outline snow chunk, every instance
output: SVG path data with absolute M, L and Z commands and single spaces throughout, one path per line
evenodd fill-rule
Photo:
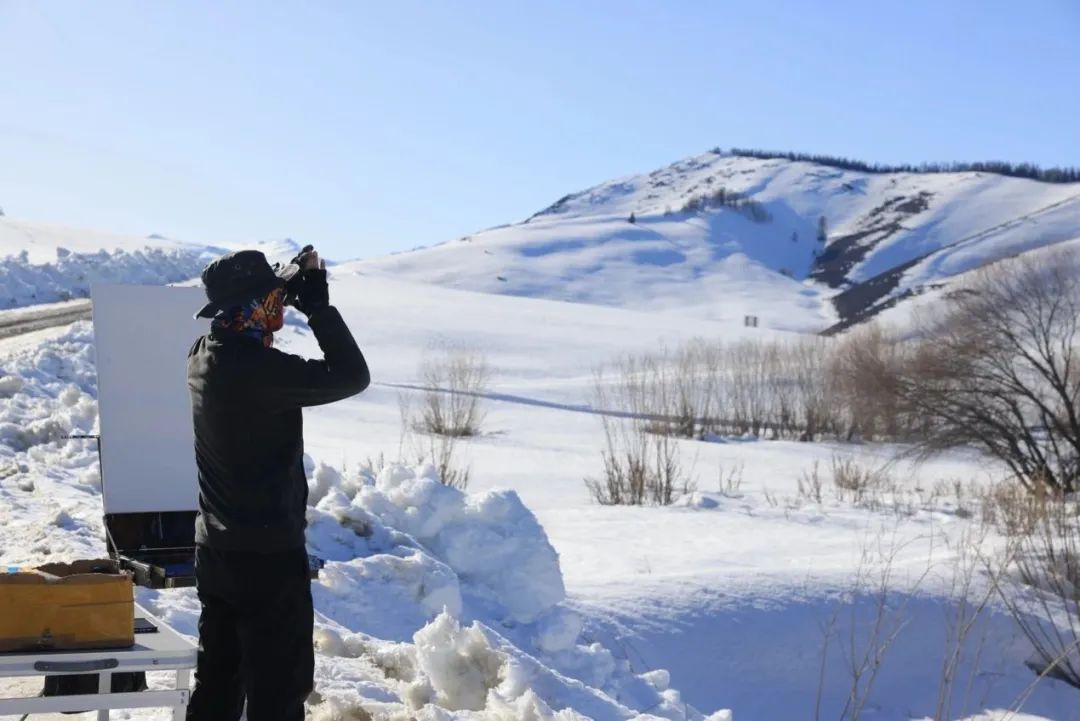
M 328 563 L 320 574 L 319 583 L 313 587 L 313 594 L 322 613 L 353 629 L 400 641 L 408 639 L 414 631 L 442 612 L 460 616 L 462 609 L 462 598 L 457 576 L 444 564 L 418 550 L 398 548 L 389 553 L 382 553 L 341 563 Z
M 573 649 L 583 629 L 583 621 L 578 614 L 568 609 L 560 607 L 553 610 L 538 621 L 536 643 L 539 648 L 545 652 L 552 654 Z
M 473 496 L 443 485 L 433 478 L 432 469 L 424 466 L 414 469 L 392 465 L 379 473 L 374 486 L 360 488 L 353 502 L 373 515 L 386 525 L 408 533 L 448 565 L 481 596 L 504 609 L 509 619 L 521 622 L 530 622 L 565 599 L 565 590 L 557 554 L 537 520 L 512 490 L 492 491 Z
M 324 463 L 319 462 L 316 466 L 309 482 L 309 492 L 308 501 L 309 505 L 315 505 L 325 497 L 332 487 L 341 485 L 341 475 L 336 469 Z
M 413 638 L 416 649 L 419 669 L 428 677 L 434 696 L 433 701 L 442 707 L 453 710 L 480 710 L 485 707 L 489 691 L 495 688 L 505 676 L 506 658 L 490 648 L 484 635 L 476 624 L 464 630 L 449 614 L 442 614 L 430 624 L 416 633 Z
M 25 381 L 20 376 L 12 375 L 0 375 L 0 398 L 9 398 L 18 392 L 22 390 L 25 385 Z
M 640 675 L 648 684 L 658 691 L 665 691 L 669 689 L 670 685 L 670 674 L 667 670 L 661 669 L 644 673 Z
M 721 500 L 714 494 L 694 491 L 680 496 L 674 501 L 673 506 L 697 509 L 715 509 L 721 506 Z

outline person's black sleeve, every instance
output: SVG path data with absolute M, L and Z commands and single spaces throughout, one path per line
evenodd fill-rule
M 324 355 L 322 360 L 313 360 L 271 349 L 265 364 L 260 364 L 259 392 L 271 407 L 301 407 L 321 405 L 353 396 L 367 388 L 370 383 L 370 373 L 365 359 L 339 312 L 333 306 L 328 306 L 309 316 L 308 322 Z

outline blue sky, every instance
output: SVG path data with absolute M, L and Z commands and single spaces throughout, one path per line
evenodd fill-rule
M 486 227 L 522 219 L 566 193 L 621 175 L 647 171 L 718 145 L 804 150 L 882 161 L 1005 159 L 1051 165 L 1080 165 L 1080 3 L 1072 0 L 807 1 L 577 1 L 211 2 L 47 2 L 0 0 L 0 206 L 12 217 L 141 234 L 155 232 L 198 242 L 263 240 L 288 236 L 320 246 L 329 258 L 365 257 L 448 240 Z

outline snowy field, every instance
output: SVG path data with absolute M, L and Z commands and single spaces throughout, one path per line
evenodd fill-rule
M 967 551 L 979 534 L 962 489 L 990 483 L 1001 471 L 977 456 L 959 453 L 917 466 L 899 460 L 887 468 L 897 487 L 892 503 L 858 505 L 827 486 L 820 500 L 799 493 L 799 478 L 839 454 L 878 467 L 895 458 L 898 448 L 725 439 L 681 443 L 699 491 L 669 508 L 600 507 L 590 500 L 582 479 L 599 474 L 602 434 L 598 417 L 588 408 L 593 368 L 623 353 L 674 345 L 691 337 L 734 338 L 754 332 L 733 321 L 472 292 L 390 279 L 361 265 L 335 269 L 330 291 L 369 359 L 375 384 L 359 398 L 306 413 L 306 435 L 312 460 L 309 546 L 329 562 L 316 585 L 317 692 L 313 713 L 322 718 L 354 718 L 359 705 L 378 718 L 559 719 L 701 718 L 771 721 L 850 718 L 851 672 L 880 614 L 896 636 L 860 716 L 865 719 L 1080 719 L 1080 692 L 1050 679 L 1033 684 L 1027 643 L 992 598 L 964 643 L 951 687 L 940 684 L 951 635 L 964 618 L 956 602 Z M 82 323 L 42 338 L 39 345 L 0 344 L 0 564 L 23 564 L 102 554 L 100 481 L 91 443 L 61 440 L 66 434 L 96 429 L 96 392 L 91 325 Z M 473 476 L 467 495 L 438 485 L 427 468 L 396 465 L 403 439 L 398 397 L 417 395 L 419 361 L 447 344 L 480 350 L 495 370 L 484 433 L 462 447 Z M 138 599 L 185 633 L 194 635 L 198 606 L 192 590 L 157 592 L 140 589 Z M 314 338 L 294 317 L 280 336 L 282 348 L 314 354 Z M 964 597 L 977 602 L 990 594 L 977 572 Z M 1001 542 L 993 535 L 978 541 L 988 554 Z M 1024 715 L 1007 714 L 1021 700 Z M 164 711 L 131 717 L 166 718 Z

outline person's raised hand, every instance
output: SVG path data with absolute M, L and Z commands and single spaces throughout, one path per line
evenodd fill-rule
M 325 270 L 326 267 L 325 260 L 320 258 L 317 251 L 311 250 L 310 252 L 302 254 L 299 258 L 302 262 L 301 271 L 314 270 Z

